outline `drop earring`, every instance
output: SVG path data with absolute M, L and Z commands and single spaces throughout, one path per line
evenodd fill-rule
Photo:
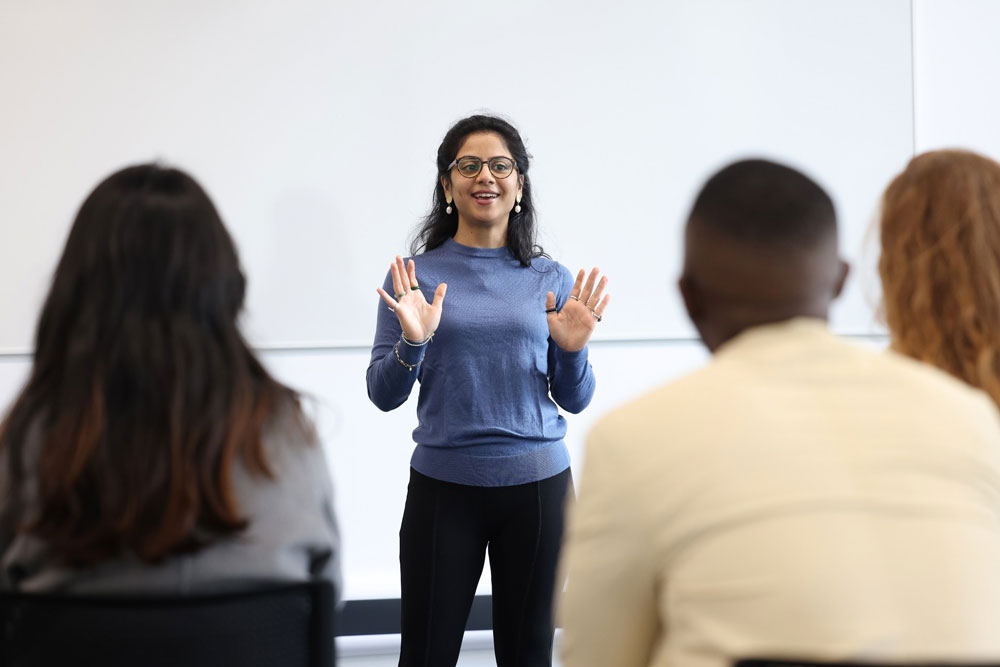
M 445 210 L 446 214 L 450 215 L 453 211 L 450 198 L 449 197 L 446 201 L 447 205 Z
M 519 196 L 516 201 L 516 204 L 514 208 L 514 213 L 517 214 L 521 212 L 521 207 L 520 205 L 521 197 Z

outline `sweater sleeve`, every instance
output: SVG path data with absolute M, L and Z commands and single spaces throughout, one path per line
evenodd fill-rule
M 389 411 L 402 405 L 410 395 L 414 382 L 418 379 L 420 372 L 419 367 L 411 369 L 403 365 L 400 360 L 411 366 L 419 366 L 427 346 L 411 346 L 402 340 L 402 331 L 397 318 L 380 298 L 377 314 L 377 322 L 370 363 L 367 372 L 367 389 L 370 400 L 382 411 Z M 389 294 L 393 292 L 391 274 L 387 273 L 383 287 Z
M 596 383 L 593 370 L 588 360 L 588 351 L 586 347 L 577 352 L 569 352 L 561 349 L 549 338 L 549 383 L 551 396 L 559 406 L 568 412 L 575 414 L 580 412 L 589 405 L 594 393 Z
M 315 483 L 317 497 L 314 507 L 318 505 L 318 516 L 315 521 L 316 525 L 313 539 L 314 545 L 310 553 L 309 567 L 311 576 L 329 580 L 333 585 L 337 601 L 342 600 L 343 592 L 342 563 L 342 552 L 339 527 L 334 508 L 334 497 L 332 483 L 326 458 L 321 444 L 315 443 L 313 455 L 314 460 L 313 475 L 317 475 L 316 470 L 321 471 Z
M 594 373 L 588 359 L 588 349 L 586 345 L 581 351 L 571 352 L 560 349 L 550 336 L 548 340 L 548 360 L 550 393 L 554 401 L 562 408 L 568 412 L 575 414 L 580 412 L 588 406 L 593 396 L 596 384 Z M 564 267 L 559 265 L 560 283 L 559 289 L 555 291 L 557 299 L 557 308 L 562 308 L 571 292 L 574 280 L 572 274 Z

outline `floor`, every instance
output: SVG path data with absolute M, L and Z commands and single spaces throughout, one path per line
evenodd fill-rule
M 382 637 L 351 637 L 338 639 L 338 667 L 396 667 L 398 660 L 398 636 L 386 636 Z M 457 667 L 495 667 L 495 659 L 493 651 L 491 631 L 483 632 L 468 632 L 463 643 L 463 648 Z M 560 667 L 560 662 L 553 656 L 553 667 Z M 558 648 L 558 630 L 556 642 Z
M 379 656 L 362 656 L 338 659 L 338 667 L 396 667 L 398 656 L 394 655 L 387 655 Z M 467 650 L 463 651 L 458 663 L 458 667 L 495 667 L 495 659 L 492 649 L 480 650 Z

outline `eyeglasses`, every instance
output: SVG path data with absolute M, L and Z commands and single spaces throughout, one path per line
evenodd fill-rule
M 484 163 L 488 165 L 490 173 L 498 179 L 503 179 L 507 177 L 516 170 L 515 162 L 510 158 L 503 156 L 497 156 L 485 161 L 478 157 L 474 156 L 463 156 L 454 160 L 448 167 L 448 171 L 457 166 L 458 173 L 467 178 L 473 178 L 478 176 L 481 172 Z

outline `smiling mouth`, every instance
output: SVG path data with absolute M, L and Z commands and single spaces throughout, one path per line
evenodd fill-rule
M 481 200 L 493 200 L 497 198 L 499 194 L 493 193 L 477 193 L 472 195 L 474 199 Z

